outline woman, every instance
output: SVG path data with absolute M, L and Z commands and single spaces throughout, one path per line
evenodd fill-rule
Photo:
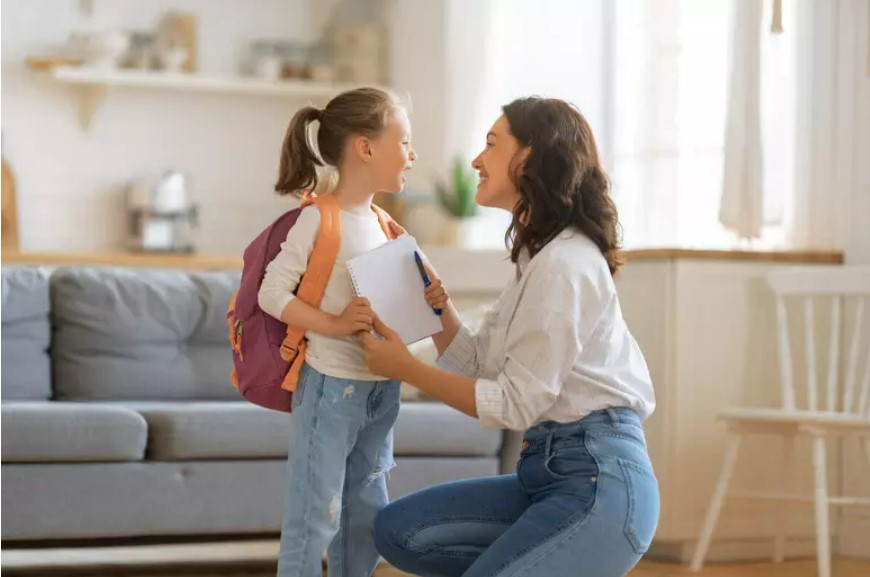
M 371 372 L 405 381 L 489 426 L 526 431 L 516 474 L 460 481 L 430 488 L 398 500 L 381 512 L 375 527 L 379 552 L 402 571 L 425 576 L 505 577 L 622 576 L 634 566 L 650 544 L 659 516 L 658 488 L 648 455 L 641 423 L 654 409 L 654 396 L 646 363 L 622 316 L 612 277 L 619 267 L 617 215 L 590 128 L 580 113 L 562 100 L 525 98 L 509 103 L 486 137 L 486 149 L 471 163 L 479 173 L 478 204 L 510 210 L 514 216 L 506 237 L 518 272 L 475 334 L 462 324 L 439 280 L 426 296 L 443 309 L 443 332 L 433 337 L 440 356 L 437 368 L 428 366 L 412 357 L 394 331 L 376 319 L 375 328 L 383 339 L 362 335 Z

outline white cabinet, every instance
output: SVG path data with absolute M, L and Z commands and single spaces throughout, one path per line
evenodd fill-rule
M 675 258 L 630 262 L 618 276 L 617 285 L 625 318 L 645 354 L 655 386 L 658 404 L 646 427 L 650 451 L 661 487 L 662 513 L 653 552 L 685 558 L 696 538 L 725 453 L 725 427 L 715 419 L 718 410 L 731 406 L 777 406 L 779 402 L 779 371 L 776 353 L 774 304 L 763 277 L 771 267 L 785 265 L 771 262 L 716 261 Z M 768 540 L 774 533 L 773 504 L 750 501 L 727 500 L 716 534 L 712 558 L 733 558 L 765 552 L 773 546 Z M 776 488 L 780 452 L 777 438 L 754 437 L 740 457 L 733 487 L 762 490 Z M 806 537 L 805 546 L 814 534 L 812 508 L 800 504 L 791 506 L 790 536 Z M 811 494 L 810 450 L 806 444 L 797 445 L 798 465 L 795 470 L 798 490 Z M 839 489 L 839 475 L 832 475 L 830 486 Z M 801 538 L 792 542 L 799 549 Z M 840 471 L 834 463 L 829 470 Z

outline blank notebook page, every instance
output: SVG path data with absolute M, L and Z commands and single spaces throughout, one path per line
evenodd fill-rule
M 398 332 L 404 343 L 409 344 L 426 338 L 442 330 L 441 322 L 424 298 L 424 284 L 415 262 L 414 252 L 417 248 L 416 240 L 407 234 L 351 259 L 347 263 L 352 283 L 356 294 L 369 300 L 373 309 L 385 324 Z

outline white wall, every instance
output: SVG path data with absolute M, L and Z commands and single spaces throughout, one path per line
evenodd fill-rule
M 870 55 L 867 48 L 870 41 L 870 3 L 850 0 L 855 3 L 856 11 L 864 14 L 855 19 L 853 30 L 854 48 L 857 53 L 854 69 L 845 72 L 858 76 L 857 91 L 852 102 L 857 129 L 852 131 L 854 142 L 852 163 L 845 163 L 853 169 L 852 179 L 846 178 L 845 182 L 854 182 L 851 197 L 841 208 L 846 212 L 842 221 L 847 223 L 846 244 L 845 248 L 847 264 L 870 265 Z M 840 532 L 840 552 L 844 555 L 870 558 L 870 507 L 854 507 L 844 512 Z M 844 446 L 844 481 L 842 489 L 845 493 L 867 497 L 870 493 L 870 465 L 863 459 L 857 443 L 851 442 Z
M 2 85 L 3 151 L 16 174 L 21 244 L 25 250 L 109 250 L 121 248 L 126 228 L 121 191 L 126 179 L 172 167 L 188 173 L 193 192 L 201 206 L 200 248 L 204 252 L 236 253 L 280 210 L 282 206 L 272 192 L 281 138 L 294 109 L 306 103 L 279 97 L 252 97 L 120 89 L 112 92 L 87 133 L 78 126 L 76 90 L 37 76 L 22 64 L 24 58 L 42 46 L 62 43 L 78 20 L 77 0 L 3 1 L 2 36 Z M 108 28 L 134 29 L 153 28 L 164 9 L 196 11 L 199 17 L 201 71 L 211 74 L 233 74 L 249 40 L 260 37 L 307 40 L 310 28 L 310 0 L 148 0 L 114 0 L 96 3 L 95 16 Z

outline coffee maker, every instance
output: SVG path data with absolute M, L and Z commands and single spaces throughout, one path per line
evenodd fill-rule
M 125 189 L 125 196 L 129 222 L 128 237 L 128 249 L 137 252 L 178 253 L 191 253 L 195 251 L 195 232 L 198 227 L 198 215 L 197 206 L 190 200 L 186 177 L 180 172 L 170 169 L 157 178 L 144 178 L 130 182 Z

